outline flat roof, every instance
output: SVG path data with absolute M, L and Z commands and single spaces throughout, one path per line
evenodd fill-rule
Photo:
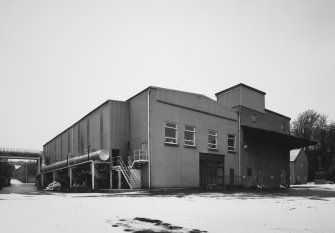
M 316 142 L 297 137 L 287 134 L 285 134 L 273 131 L 242 125 L 242 129 L 244 130 L 245 136 L 246 139 L 252 141 L 269 144 L 280 146 L 283 146 L 289 148 L 290 150 L 295 149 L 316 145 L 317 144 Z
M 238 84 L 234 86 L 219 92 L 215 94 L 217 96 L 225 92 L 227 92 L 235 89 L 239 87 L 244 87 L 260 93 L 264 95 L 266 95 L 266 93 L 257 89 L 242 83 L 241 83 L 239 84 Z

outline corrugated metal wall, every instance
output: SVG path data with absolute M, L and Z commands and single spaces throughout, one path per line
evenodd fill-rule
M 126 102 L 110 101 L 110 150 L 113 149 L 119 149 L 121 153 L 119 154 L 125 156 L 129 156 L 128 146 L 127 145 L 129 141 L 129 103 Z
M 99 108 L 99 110 L 92 113 L 89 118 L 89 126 L 88 128 L 89 134 L 88 133 L 89 138 L 89 144 L 91 145 L 90 149 L 94 150 L 94 151 L 99 149 L 100 147 L 100 114 L 101 110 Z
M 67 154 L 71 152 L 71 157 L 86 154 L 88 149 L 88 145 L 90 145 L 90 151 L 96 151 L 102 149 L 107 149 L 111 153 L 112 149 L 116 149 L 120 150 L 121 154 L 128 156 L 127 145 L 129 141 L 129 102 L 113 101 L 108 101 L 90 113 L 78 122 L 66 130 L 44 145 L 44 152 L 46 157 L 49 158 L 49 164 L 66 159 L 67 158 Z
M 130 147 L 134 150 L 142 149 L 141 148 L 141 144 L 143 143 L 147 143 L 148 137 L 148 91 L 145 91 L 139 95 L 129 101 L 130 109 L 130 127 L 131 131 L 130 140 Z

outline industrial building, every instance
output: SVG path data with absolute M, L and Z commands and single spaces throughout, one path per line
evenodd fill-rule
M 311 145 L 312 142 L 291 136 L 289 126 L 290 118 L 269 110 L 265 108 L 265 93 L 244 84 L 239 84 L 216 94 L 217 101 L 200 94 L 192 93 L 156 87 L 149 87 L 125 101 L 108 100 L 51 140 L 43 146 L 43 161 L 41 181 L 44 186 L 52 181 L 57 180 L 67 187 L 80 186 L 84 185 L 93 189 L 150 188 L 193 188 L 197 187 L 218 188 L 225 186 L 264 187 L 277 187 L 290 184 L 289 172 L 290 150 Z

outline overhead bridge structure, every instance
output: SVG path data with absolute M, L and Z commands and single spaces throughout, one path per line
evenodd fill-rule
M 10 148 L 4 148 L 0 147 L 0 158 L 15 159 L 24 159 L 39 160 L 42 156 L 43 152 L 41 151 L 28 149 Z
M 38 150 L 27 149 L 11 148 L 6 148 L 0 147 L 0 160 L 1 158 L 6 159 L 19 159 L 36 160 L 37 164 L 38 164 L 37 169 L 38 167 L 38 175 L 40 172 L 40 168 L 41 160 L 43 152 Z
M 40 173 L 41 164 L 42 156 L 43 152 L 38 150 L 27 149 L 13 148 L 8 148 L 0 147 L 0 162 L 4 160 L 4 162 L 7 162 L 9 158 L 10 159 L 17 159 L 32 160 L 36 160 L 36 164 L 37 164 L 36 168 L 37 168 L 36 172 L 37 174 L 35 175 L 39 175 Z M 26 182 L 28 182 L 27 172 L 27 168 L 26 167 L 25 178 Z

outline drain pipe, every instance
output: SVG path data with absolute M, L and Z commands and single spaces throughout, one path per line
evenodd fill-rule
M 240 184 L 238 185 L 241 185 L 241 114 L 240 110 L 237 111 L 238 117 L 238 138 L 239 144 L 238 161 L 238 173 Z
M 150 97 L 151 87 L 149 87 L 148 92 L 148 98 L 147 102 L 148 106 L 148 123 L 147 121 L 148 127 L 148 143 L 147 141 L 148 149 L 147 147 L 148 151 L 148 184 L 150 190 L 151 188 L 151 150 L 150 145 L 151 147 L 150 138 Z

